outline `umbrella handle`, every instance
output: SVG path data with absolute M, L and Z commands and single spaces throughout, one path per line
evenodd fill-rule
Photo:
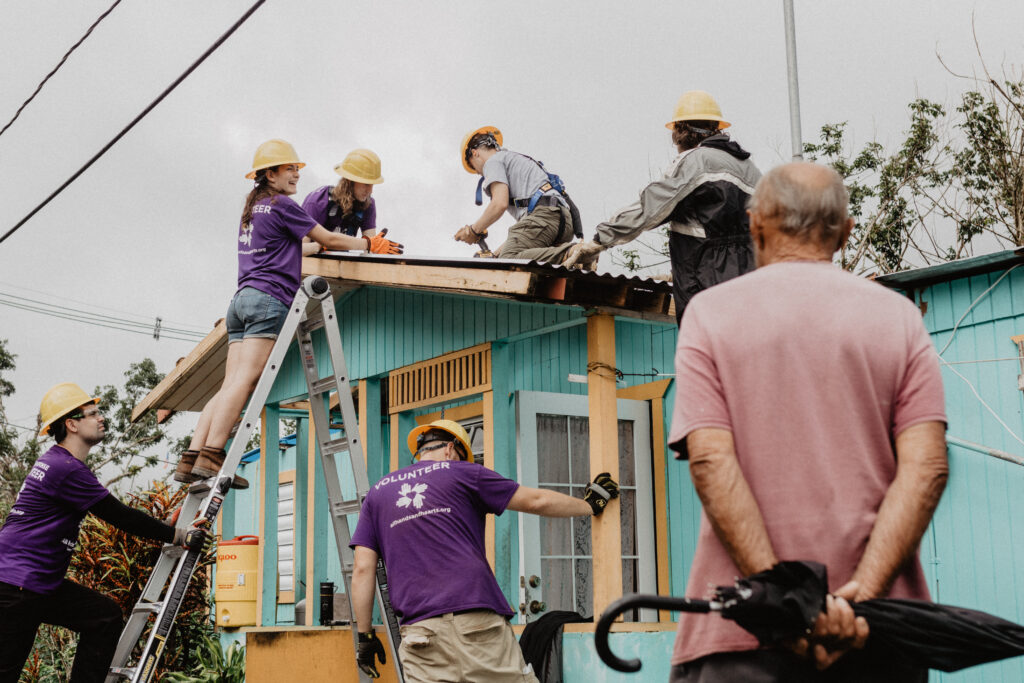
M 687 612 L 707 613 L 711 611 L 711 602 L 704 600 L 699 600 L 682 597 L 664 596 L 645 594 L 628 594 L 610 604 L 599 619 L 595 631 L 595 647 L 602 661 L 609 667 L 622 672 L 635 672 L 640 670 L 642 662 L 638 659 L 624 660 L 616 656 L 609 647 L 609 630 L 616 618 L 626 611 L 638 607 L 644 607 Z

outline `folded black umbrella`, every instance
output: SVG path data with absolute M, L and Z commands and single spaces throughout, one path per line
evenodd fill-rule
M 827 595 L 827 574 L 824 566 L 813 562 L 781 562 L 771 569 L 737 581 L 735 585 L 719 587 L 711 600 L 632 594 L 612 603 L 599 620 L 595 635 L 595 645 L 602 660 L 610 667 L 625 672 L 638 671 L 641 665 L 639 660 L 623 660 L 615 656 L 608 646 L 608 630 L 617 616 L 626 610 L 643 607 L 693 612 L 718 611 L 723 617 L 732 619 L 755 636 L 764 647 L 802 636 L 812 627 Z M 950 672 L 984 663 L 1024 654 L 1024 626 L 978 611 L 915 600 L 891 599 L 874 599 L 852 604 L 854 613 L 867 619 L 870 631 L 866 646 L 874 655 L 895 658 L 923 667 Z

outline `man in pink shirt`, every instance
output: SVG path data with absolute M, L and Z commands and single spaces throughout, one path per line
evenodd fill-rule
M 761 179 L 749 204 L 750 227 L 758 269 L 698 294 L 687 307 L 681 325 L 676 358 L 677 392 L 670 444 L 690 464 L 691 477 L 703 504 L 700 534 L 686 594 L 699 596 L 712 587 L 766 569 L 782 560 L 813 560 L 828 566 L 831 594 L 812 634 L 786 648 L 759 649 L 756 639 L 733 622 L 711 615 L 681 615 L 673 656 L 670 682 L 761 681 L 927 681 L 927 671 L 903 668 L 899 663 L 871 661 L 862 648 L 870 627 L 853 613 L 848 601 L 884 596 L 929 599 L 917 547 L 944 489 L 947 473 L 944 400 L 938 360 L 917 310 L 908 299 L 831 264 L 833 253 L 844 245 L 854 224 L 847 214 L 848 195 L 839 176 L 828 167 L 797 162 L 774 169 Z

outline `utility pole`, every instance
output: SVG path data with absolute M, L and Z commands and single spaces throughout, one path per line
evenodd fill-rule
M 797 62 L 793 0 L 783 0 L 785 23 L 788 81 L 792 153 L 792 161 L 803 161 L 802 137 L 800 115 L 799 92 L 797 69 Z

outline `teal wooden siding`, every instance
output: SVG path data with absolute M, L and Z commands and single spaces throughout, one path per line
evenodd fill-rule
M 1009 338 L 1024 333 L 1024 268 L 1017 268 L 985 294 L 1005 271 L 939 283 L 916 293 L 916 302 L 928 304 L 924 320 L 938 350 L 949 344 L 943 355 L 943 376 L 950 435 L 1024 457 L 1024 446 L 1013 435 L 1024 435 L 1024 401 L 1016 383 L 1020 370 L 1017 347 Z M 1024 467 L 953 445 L 950 449 L 950 475 L 948 487 L 922 544 L 921 555 L 935 601 L 982 610 L 1024 624 L 1024 523 Z M 1024 680 L 1024 657 L 950 674 L 932 672 L 931 681 L 966 683 L 1015 683 Z

